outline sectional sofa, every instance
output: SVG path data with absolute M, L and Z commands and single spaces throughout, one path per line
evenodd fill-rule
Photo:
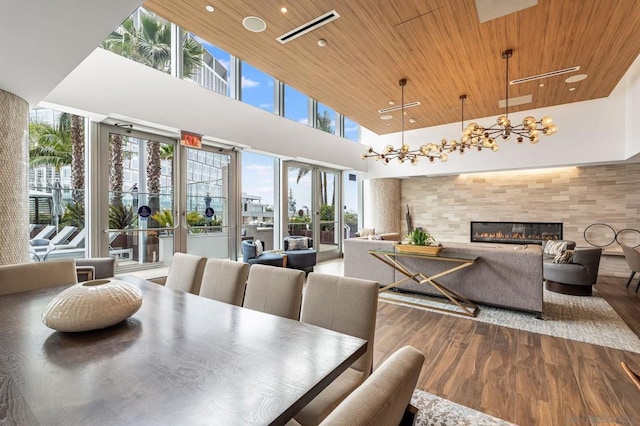
M 468 299 L 477 303 L 497 306 L 535 313 L 537 317 L 541 317 L 543 309 L 543 265 L 542 248 L 536 244 L 521 245 L 482 243 L 453 243 L 443 243 L 444 248 L 440 256 L 478 256 L 476 262 L 471 266 L 440 278 L 438 282 Z M 369 250 L 377 249 L 392 250 L 400 238 L 398 234 L 389 234 L 382 240 L 370 240 L 366 237 L 346 239 L 344 243 L 344 276 L 374 280 L 384 285 L 403 279 L 404 275 L 369 254 Z M 412 272 L 423 272 L 430 276 L 452 266 L 441 261 L 418 258 L 396 258 Z M 420 284 L 410 280 L 398 286 L 397 289 L 419 293 L 439 295 L 428 283 Z

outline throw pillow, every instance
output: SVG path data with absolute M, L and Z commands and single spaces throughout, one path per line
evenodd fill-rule
M 300 238 L 288 239 L 288 251 L 308 249 L 308 238 L 306 237 L 302 237 L 304 238 Z
M 544 248 L 543 254 L 555 256 L 563 253 L 566 249 L 567 245 L 567 241 L 547 241 Z
M 359 230 L 358 234 L 362 237 L 373 235 L 375 235 L 375 228 L 363 228 Z
M 256 247 L 256 257 L 260 256 L 263 252 L 264 250 L 262 242 L 259 240 L 255 240 L 254 244 Z
M 367 238 L 370 240 L 383 240 L 382 236 L 377 234 L 375 235 L 371 235 Z
M 568 263 L 572 263 L 573 251 L 574 250 L 565 250 L 565 251 L 555 256 L 553 263 L 564 264 Z

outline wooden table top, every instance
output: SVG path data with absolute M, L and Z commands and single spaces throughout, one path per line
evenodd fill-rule
M 143 292 L 142 308 L 125 322 L 102 330 L 80 333 L 60 333 L 46 327 L 41 320 L 41 313 L 49 301 L 65 287 L 0 296 L 0 423 L 27 425 L 36 424 L 133 424 L 137 425 L 184 424 L 284 424 L 342 372 L 366 351 L 366 341 L 329 330 L 173 290 L 131 276 L 119 277 L 138 286 Z

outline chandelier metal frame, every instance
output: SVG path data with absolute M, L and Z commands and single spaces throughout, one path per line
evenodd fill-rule
M 505 113 L 497 118 L 495 124 L 486 128 L 474 122 L 464 128 L 464 105 L 467 95 L 460 95 L 461 104 L 461 125 L 463 134 L 459 141 L 443 139 L 439 144 L 429 143 L 421 145 L 419 149 L 411 150 L 404 140 L 404 89 L 408 79 L 401 79 L 399 83 L 402 91 L 401 124 L 401 147 L 395 148 L 391 145 L 385 146 L 384 151 L 379 153 L 370 147 L 366 153 L 362 155 L 362 159 L 371 158 L 383 162 L 386 166 L 392 159 L 397 159 L 401 164 L 408 160 L 413 166 L 417 164 L 420 157 L 426 157 L 431 163 L 438 159 L 443 162 L 448 161 L 448 154 L 456 151 L 463 155 L 465 151 L 472 149 L 480 151 L 485 148 L 495 152 L 500 149 L 496 139 L 508 140 L 512 134 L 517 135 L 517 142 L 522 143 L 526 138 L 533 144 L 539 143 L 540 134 L 550 136 L 557 132 L 557 127 L 549 116 L 545 116 L 538 120 L 531 116 L 524 117 L 521 124 L 512 125 L 509 116 L 509 59 L 513 54 L 513 50 L 509 49 L 502 52 L 502 57 L 505 61 Z

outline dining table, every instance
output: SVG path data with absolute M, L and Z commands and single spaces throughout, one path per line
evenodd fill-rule
M 55 331 L 44 325 L 40 317 L 46 305 L 68 285 L 0 296 L 0 424 L 37 425 L 221 425 L 245 424 L 268 425 L 285 424 L 366 351 L 367 341 L 320 327 L 220 302 L 169 288 L 128 274 L 117 278 L 132 284 L 141 290 L 143 299 L 141 308 L 124 322 L 102 329 L 75 333 Z

